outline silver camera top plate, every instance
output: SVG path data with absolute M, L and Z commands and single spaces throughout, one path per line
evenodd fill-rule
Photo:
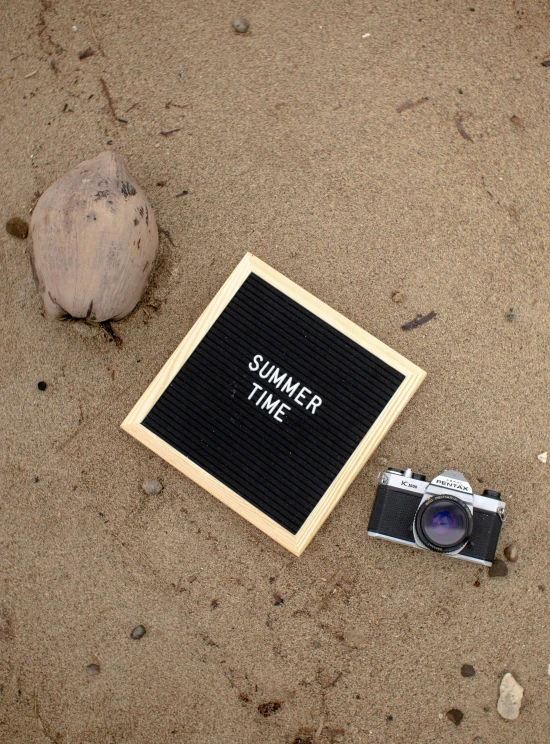
M 449 474 L 463 475 L 455 471 L 445 471 L 433 479 L 431 483 L 413 477 L 411 470 L 405 470 L 403 475 L 389 470 L 380 474 L 378 479 L 380 484 L 399 489 L 407 490 L 416 494 L 421 498 L 429 488 L 430 495 L 446 494 L 450 492 L 462 497 L 466 501 L 472 503 L 473 508 L 496 513 L 503 514 L 505 507 L 505 503 L 497 499 L 473 493 L 470 484 L 464 479 L 454 478 Z M 463 487 L 467 485 L 467 490 Z

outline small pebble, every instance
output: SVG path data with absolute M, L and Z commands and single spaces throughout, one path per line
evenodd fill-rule
M 450 709 L 446 714 L 447 718 L 451 721 L 457 726 L 460 724 L 464 716 L 464 714 L 458 709 Z
M 142 625 L 138 625 L 132 630 L 131 634 L 131 638 L 135 640 L 138 640 L 142 638 L 146 633 L 146 629 Z
M 521 80 L 521 76 L 519 74 L 515 74 L 513 77 L 513 79 L 517 81 Z
M 78 29 L 76 25 L 73 25 L 72 28 L 73 32 L 77 32 Z
M 488 572 L 490 577 L 504 577 L 508 575 L 508 568 L 505 562 L 500 559 L 496 559 L 493 563 Z
M 463 90 L 460 88 L 459 87 L 458 92 L 459 94 L 463 94 Z
M 233 29 L 239 33 L 246 33 L 249 29 L 249 21 L 243 18 L 235 20 L 232 25 Z
M 477 737 L 476 737 L 473 742 L 473 744 L 484 744 L 484 743 L 481 738 Z
M 47 388 L 47 383 L 44 381 L 39 381 L 37 385 L 39 391 L 45 391 Z
M 516 315 L 512 308 L 510 311 L 506 313 L 506 318 L 509 322 L 513 322 L 515 320 L 516 316 Z
M 8 220 L 6 224 L 6 231 L 11 235 L 18 238 L 22 239 L 26 239 L 28 234 L 28 225 L 25 221 L 17 217 L 15 217 Z
M 399 303 L 403 301 L 405 296 L 404 297 L 404 293 L 400 291 L 393 292 L 392 299 L 395 303 Z
M 147 495 L 152 496 L 158 495 L 163 489 L 163 485 L 158 480 L 150 478 L 145 478 L 142 483 L 141 486 L 143 490 Z
M 100 673 L 100 667 L 98 664 L 92 663 L 94 664 L 89 664 L 86 668 L 88 675 L 93 676 L 94 676 Z
M 380 457 L 376 459 L 376 464 L 382 467 L 386 467 L 388 465 L 388 461 L 387 458 L 381 457 Z
M 468 664 L 463 664 L 461 668 L 461 675 L 465 678 L 470 678 L 475 676 L 475 671 L 474 667 Z
M 537 455 L 537 458 L 541 463 L 546 464 L 547 462 L 548 452 L 546 451 Z
M 497 706 L 497 710 L 500 716 L 506 720 L 514 720 L 518 718 L 522 701 L 524 691 L 521 685 L 515 679 L 511 673 L 506 673 L 502 679 L 500 687 L 500 694 Z
M 516 544 L 512 543 L 511 545 L 507 546 L 504 550 L 504 554 L 509 562 L 516 562 L 518 559 L 518 552 Z

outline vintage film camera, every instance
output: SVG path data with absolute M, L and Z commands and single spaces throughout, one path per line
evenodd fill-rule
M 426 549 L 489 566 L 494 560 L 504 514 L 505 504 L 500 499 L 500 492 L 485 489 L 482 495 L 474 494 L 470 485 L 462 473 L 448 469 L 428 483 L 424 475 L 405 470 L 390 468 L 379 475 L 379 483 L 368 528 L 368 535 L 415 547 Z

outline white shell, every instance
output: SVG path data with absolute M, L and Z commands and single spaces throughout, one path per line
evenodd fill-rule
M 497 706 L 497 710 L 501 717 L 507 720 L 514 720 L 518 718 L 523 696 L 523 688 L 515 679 L 511 673 L 506 673 L 502 679 L 500 687 L 500 695 Z

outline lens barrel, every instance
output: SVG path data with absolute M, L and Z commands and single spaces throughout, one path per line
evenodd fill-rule
M 458 498 L 450 495 L 436 495 L 422 503 L 415 516 L 415 528 L 417 536 L 424 546 L 432 550 L 445 553 L 456 552 L 466 545 L 472 533 L 473 527 L 473 517 L 465 503 Z

